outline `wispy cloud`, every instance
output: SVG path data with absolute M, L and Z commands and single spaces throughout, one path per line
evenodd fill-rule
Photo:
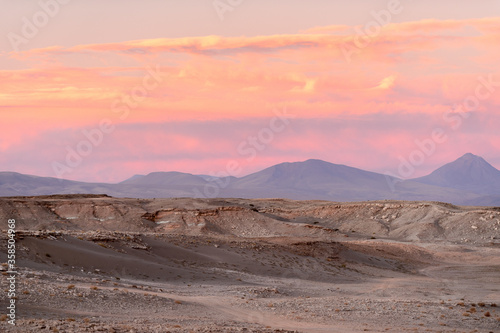
M 116 43 L 79 45 L 71 47 L 52 47 L 2 55 L 24 69 L 0 71 L 1 152 L 12 158 L 27 151 L 22 149 L 29 143 L 47 152 L 36 156 L 38 166 L 55 153 L 56 137 L 65 142 L 78 139 L 63 133 L 96 125 L 103 118 L 119 119 L 111 110 L 112 102 L 128 93 L 141 80 L 146 64 L 157 64 L 162 67 L 162 83 L 125 119 L 120 121 L 123 128 L 112 135 L 106 144 L 109 163 L 130 163 L 132 170 L 125 169 L 124 173 L 144 172 L 146 167 L 133 162 L 139 152 L 169 160 L 171 164 L 155 162 L 158 168 L 189 167 L 187 161 L 198 156 L 204 158 L 203 165 L 217 166 L 233 145 L 226 143 L 234 137 L 228 134 L 228 139 L 218 137 L 219 127 L 211 125 L 203 130 L 181 131 L 166 125 L 175 123 L 232 121 L 239 133 L 246 133 L 244 124 L 267 117 L 272 106 L 286 104 L 300 120 L 308 121 L 311 129 L 301 128 L 299 135 L 276 141 L 270 149 L 277 158 L 264 154 L 261 161 L 313 157 L 353 156 L 348 149 L 358 152 L 382 151 L 388 146 L 399 152 L 412 148 L 412 136 L 425 135 L 432 125 L 442 125 L 442 114 L 474 92 L 478 76 L 492 75 L 495 84 L 500 81 L 500 71 L 498 65 L 500 34 L 500 18 L 462 20 L 429 20 L 387 24 L 367 47 L 356 54 L 349 65 L 344 61 L 341 46 L 355 38 L 353 27 L 339 25 L 314 28 L 295 34 L 247 37 L 231 37 L 211 36 L 139 40 Z M 484 147 L 497 147 L 499 140 L 490 124 L 500 103 L 500 95 L 494 94 L 474 111 L 481 120 L 476 126 L 487 125 L 488 143 Z M 377 125 L 367 132 L 361 123 L 349 122 L 349 130 L 336 127 L 331 121 L 345 118 L 375 121 Z M 95 151 L 89 162 L 89 166 L 106 157 Z M 420 123 L 412 123 L 413 135 L 406 135 L 408 120 L 420 119 Z M 389 136 L 380 120 L 394 124 Z M 457 132 L 457 142 L 466 142 L 467 134 Z M 160 129 L 140 125 L 155 123 L 166 124 Z M 364 166 L 352 157 L 348 162 Z M 138 148 L 137 137 L 146 144 Z M 337 129 L 327 129 L 322 122 Z M 334 148 L 325 148 L 332 141 Z M 21 127 L 26 135 L 15 129 Z M 176 155 L 179 162 L 171 162 Z

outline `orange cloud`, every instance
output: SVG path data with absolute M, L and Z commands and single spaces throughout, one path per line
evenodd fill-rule
M 117 43 L 82 45 L 66 48 L 56 46 L 8 55 L 22 70 L 0 70 L 0 112 L 2 116 L 0 150 L 5 153 L 12 152 L 25 142 L 36 142 L 35 138 L 61 135 L 61 150 L 78 142 L 78 135 L 69 138 L 60 133 L 74 129 L 94 128 L 104 119 L 111 121 L 118 131 L 109 136 L 110 154 L 116 158 L 113 151 L 126 154 L 121 145 L 140 154 L 136 136 L 119 134 L 122 127 L 150 123 L 247 121 L 271 118 L 274 105 L 286 105 L 298 119 L 317 119 L 322 120 L 382 117 L 389 122 L 395 116 L 424 117 L 441 126 L 443 114 L 456 104 L 475 94 L 479 77 L 493 76 L 489 96 L 482 100 L 476 111 L 486 119 L 492 116 L 500 104 L 500 73 L 497 68 L 500 37 L 500 20 L 495 18 L 448 21 L 430 20 L 389 24 L 381 28 L 379 34 L 363 39 L 369 42 L 363 47 L 356 47 L 356 32 L 344 26 L 316 27 L 297 34 L 248 37 L 223 37 L 217 36 L 140 40 Z M 357 130 L 359 123 L 348 123 L 353 129 L 327 133 L 329 128 L 313 128 L 299 136 L 291 136 L 273 143 L 278 158 L 263 154 L 258 165 L 292 159 L 294 148 L 300 158 L 329 156 L 326 142 L 354 142 L 337 151 L 350 156 L 349 150 L 361 145 L 382 150 L 389 146 L 394 152 L 412 149 L 411 135 L 392 131 L 387 134 L 381 130 L 370 137 L 363 136 L 366 130 Z M 151 136 L 146 128 L 136 133 L 145 143 L 163 152 L 163 156 L 176 156 L 185 152 L 204 155 L 205 165 L 216 165 L 225 159 L 224 151 L 232 149 L 224 137 L 210 141 L 217 149 L 217 157 L 209 157 L 207 142 L 220 128 L 202 135 L 177 133 L 160 136 L 161 131 Z M 148 68 L 158 68 L 159 84 L 144 92 Z M 342 48 L 348 45 L 353 49 L 352 61 L 348 63 Z M 166 141 L 180 149 L 161 148 Z M 167 168 L 166 164 L 156 161 L 158 168 Z M 176 161 L 189 161 L 190 157 L 182 156 Z M 139 166 L 129 161 L 137 172 L 141 171 Z M 253 135 L 242 127 L 239 132 Z M 176 162 L 179 167 L 188 162 Z M 360 162 L 353 158 L 347 162 Z

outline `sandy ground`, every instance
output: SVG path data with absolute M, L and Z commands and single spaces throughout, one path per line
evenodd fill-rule
M 0 317 L 0 331 L 5 332 L 371 332 L 500 332 L 500 248 L 497 242 L 499 208 L 459 207 L 437 203 L 397 202 L 338 203 L 271 200 L 119 199 L 95 196 L 0 198 L 0 218 L 17 220 L 17 316 L 16 327 L 7 323 L 5 316 Z M 6 227 L 2 227 L 1 248 L 6 249 Z M 0 309 L 7 309 L 7 293 L 3 291 Z M 7 288 L 7 274 L 3 271 L 2 290 Z M 7 252 L 0 252 L 0 260 L 5 263 Z

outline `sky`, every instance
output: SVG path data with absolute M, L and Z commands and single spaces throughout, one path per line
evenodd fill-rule
M 500 0 L 461 1 L 393 0 L 388 1 L 208 0 L 161 1 L 157 0 L 91 0 L 81 1 L 61 0 L 15 1 L 0 0 L 3 15 L 0 26 L 0 170 L 83 181 L 118 182 L 137 174 L 159 171 L 177 171 L 199 174 L 243 176 L 281 162 L 301 161 L 313 158 L 404 178 L 423 176 L 468 152 L 481 156 L 500 169 L 500 65 Z

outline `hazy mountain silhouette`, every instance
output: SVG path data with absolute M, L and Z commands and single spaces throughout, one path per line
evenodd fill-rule
M 468 153 L 458 159 L 439 168 L 430 174 L 426 176 L 414 179 L 414 181 L 426 184 L 458 189 L 481 194 L 500 194 L 500 172 L 481 157 Z
M 94 191 L 105 190 L 108 184 L 90 183 L 73 181 L 49 177 L 42 177 L 22 174 L 14 172 L 0 172 L 0 195 L 5 196 L 16 196 L 37 195 L 41 195 L 59 193 L 65 194 L 78 193 L 100 193 Z
M 120 183 L 120 184 L 135 185 L 158 186 L 163 186 L 161 187 L 170 186 L 200 186 L 205 184 L 206 182 L 203 178 L 191 174 L 179 172 L 154 172 L 144 176 L 137 175 L 127 180 Z
M 232 177 L 222 178 L 178 172 L 154 172 L 147 175 L 137 175 L 117 184 L 90 183 L 62 180 L 56 178 L 31 176 L 10 172 L 0 172 L 0 196 L 22 196 L 81 193 L 104 194 L 119 197 L 151 198 L 160 197 L 230 197 L 253 198 L 282 198 L 310 200 L 315 199 L 337 201 L 349 201 L 380 200 L 384 199 L 440 201 L 458 204 L 481 205 L 500 205 L 500 172 L 480 157 L 471 154 L 467 154 L 451 163 L 447 164 L 426 176 L 411 180 L 404 180 L 343 165 L 313 159 L 302 162 L 281 163 L 241 178 Z
M 255 198 L 277 198 L 306 199 L 316 199 L 338 201 L 355 201 L 388 199 L 407 200 L 422 200 L 445 201 L 456 203 L 464 203 L 476 196 L 454 189 L 446 188 L 410 181 L 406 181 L 393 177 L 348 166 L 330 163 L 320 160 L 309 160 L 302 162 L 282 163 L 238 179 L 229 187 L 233 192 L 228 194 L 233 197 L 236 192 L 244 197 Z
M 137 174 L 119 183 L 125 184 L 123 183 L 128 183 L 128 182 L 141 178 L 146 176 L 144 175 Z
M 336 164 L 314 159 L 301 162 L 283 163 L 269 167 L 263 170 L 238 179 L 232 184 L 230 188 L 252 193 L 252 197 L 278 197 L 282 194 L 286 197 L 297 198 L 341 200 L 367 200 L 383 197 L 392 198 L 396 195 L 391 192 L 385 175 L 367 171 L 343 165 Z
M 238 179 L 237 184 L 244 187 L 249 186 L 272 186 L 281 188 L 315 189 L 324 187 L 325 180 L 332 181 L 347 186 L 370 186 L 385 183 L 385 176 L 380 174 L 359 169 L 343 165 L 335 164 L 315 159 L 311 159 L 303 162 L 283 163 L 272 166 L 263 170 Z

